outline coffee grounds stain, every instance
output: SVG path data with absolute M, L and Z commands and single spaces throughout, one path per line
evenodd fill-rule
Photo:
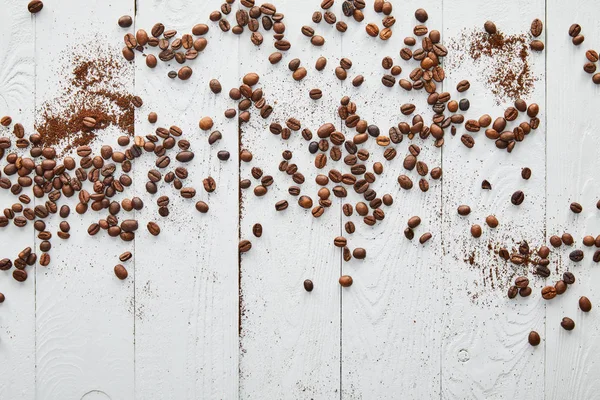
M 525 98 L 533 92 L 535 82 L 540 79 L 531 72 L 530 55 L 528 44 L 530 40 L 530 34 L 519 34 L 507 35 L 500 31 L 492 35 L 478 28 L 464 29 L 458 37 L 450 40 L 448 48 L 454 50 L 448 54 L 447 71 L 461 70 L 461 66 L 468 58 L 476 66 L 483 79 L 484 83 L 494 95 L 497 105 L 509 100 Z
M 93 49 L 84 54 L 72 54 L 62 72 L 65 78 L 57 96 L 43 103 L 38 112 L 35 129 L 41 137 L 41 147 L 56 147 L 57 153 L 61 156 L 79 146 L 91 144 L 95 139 L 97 132 L 114 126 L 125 135 L 133 136 L 135 118 L 132 100 L 134 96 L 126 92 L 125 85 L 133 75 L 132 66 L 114 54 L 114 50 Z M 91 129 L 84 125 L 82 120 L 87 117 L 96 119 L 96 126 Z

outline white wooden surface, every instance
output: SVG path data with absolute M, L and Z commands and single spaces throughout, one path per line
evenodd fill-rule
M 315 24 L 309 19 L 321 2 L 282 1 L 275 4 L 286 16 L 286 37 L 293 44 L 279 65 L 271 66 L 266 58 L 274 50 L 270 31 L 259 48 L 250 43 L 247 29 L 242 35 L 223 34 L 207 15 L 222 3 L 211 0 L 192 6 L 185 0 L 138 0 L 134 26 L 124 30 L 115 23 L 122 14 L 134 15 L 134 1 L 47 0 L 41 13 L 31 16 L 22 1 L 1 0 L 0 116 L 10 115 L 32 134 L 36 108 L 57 96 L 61 82 L 60 71 L 73 48 L 96 40 L 119 55 L 123 34 L 161 22 L 182 34 L 201 21 L 210 25 L 207 49 L 190 63 L 195 72 L 189 82 L 168 79 L 165 73 L 179 64 L 148 69 L 140 54 L 123 78 L 128 89 L 144 98 L 144 106 L 136 112 L 136 135 L 146 135 L 158 127 L 180 126 L 196 154 L 187 181 L 198 190 L 194 200 L 183 199 L 166 183 L 161 191 L 171 198 L 169 218 L 158 217 L 155 195 L 145 193 L 146 170 L 154 163 L 148 157 L 135 163 L 135 192 L 146 204 L 136 215 L 142 222 L 134 243 L 87 235 L 87 226 L 101 217 L 97 212 L 69 219 L 73 231 L 70 240 L 53 239 L 51 266 L 29 268 L 29 280 L 18 284 L 5 272 L 0 287 L 7 299 L 0 307 L 0 399 L 234 399 L 432 398 L 451 399 L 598 399 L 599 323 L 596 307 L 587 315 L 578 310 L 577 299 L 583 295 L 597 303 L 599 274 L 592 261 L 593 249 L 586 249 L 584 261 L 576 265 L 568 260 L 569 246 L 553 251 L 550 284 L 565 270 L 573 270 L 578 280 L 564 295 L 547 303 L 538 294 L 545 280 L 529 275 L 534 289 L 530 298 L 506 299 L 510 277 L 526 271 L 503 263 L 487 245 L 513 247 L 523 239 L 536 248 L 552 235 L 570 231 L 580 249 L 583 235 L 598 235 L 596 168 L 598 88 L 582 69 L 586 49 L 599 48 L 598 4 L 591 1 L 506 1 L 501 4 L 462 0 L 394 1 L 395 33 L 387 43 L 366 36 L 363 25 L 381 18 L 368 3 L 363 24 L 342 17 L 340 0 L 332 8 L 350 27 L 343 35 L 324 22 Z M 345 234 L 341 205 L 360 201 L 354 192 L 341 201 L 332 196 L 333 205 L 317 220 L 287 192 L 292 178 L 277 169 L 283 149 L 293 150 L 293 161 L 306 178 L 301 191 L 316 200 L 314 158 L 298 131 L 287 142 L 269 132 L 269 124 L 295 117 L 314 133 L 322 123 L 333 122 L 347 135 L 352 135 L 335 113 L 342 95 L 350 96 L 362 118 L 383 130 L 408 118 L 399 114 L 399 105 L 412 101 L 427 122 L 431 116 L 423 93 L 381 86 L 381 58 L 391 55 L 407 76 L 413 66 L 398 57 L 403 38 L 412 33 L 414 9 L 421 7 L 429 12 L 428 28 L 440 30 L 445 41 L 490 19 L 505 33 L 526 33 L 534 17 L 544 20 L 545 52 L 533 55 L 533 71 L 540 79 L 526 101 L 539 104 L 541 125 L 509 154 L 496 149 L 483 132 L 475 134 L 476 147 L 467 150 L 460 141 L 462 126 L 454 138 L 447 131 L 443 150 L 416 138 L 428 167 L 443 167 L 442 181 L 430 181 L 430 192 L 400 190 L 396 180 L 409 144 L 406 139 L 397 147 L 398 157 L 386 163 L 381 148 L 369 142 L 370 161 L 382 161 L 386 169 L 373 185 L 379 196 L 389 192 L 394 198 L 393 207 L 383 207 L 386 218 L 371 229 L 355 213 L 356 234 Z M 226 94 L 248 72 L 259 72 L 265 97 L 276 110 L 264 121 L 253 107 L 251 122 L 241 125 L 239 141 L 237 120 L 222 117 L 224 109 L 237 106 Z M 462 95 L 472 102 L 466 117 L 500 116 L 509 103 L 497 104 L 467 62 L 460 70 L 449 70 L 442 89 L 456 96 L 456 82 L 468 78 L 472 88 Z M 35 245 L 32 225 L 23 230 L 10 226 L 1 230 L 0 257 L 14 258 L 22 248 Z M 267 195 L 259 199 L 248 188 L 238 200 L 238 179 L 251 178 L 250 169 L 256 166 L 275 179 Z M 349 248 L 366 247 L 367 259 L 344 262 L 332 239 L 341 234 L 349 238 Z M 211 147 L 197 123 L 202 116 L 211 116 L 224 138 Z M 124 283 L 115 279 L 112 269 L 126 249 L 135 254 L 127 264 L 130 276 Z M 308 24 L 327 39 L 324 47 L 313 47 L 299 29 Z M 287 63 L 297 56 L 309 73 L 302 82 L 293 81 Z M 579 48 L 572 45 L 566 31 L 573 22 L 581 23 L 586 40 Z M 342 56 L 354 61 L 347 80 L 341 83 L 332 72 Z M 423 220 L 412 243 L 402 235 L 407 219 L 416 214 Z M 211 175 L 219 186 L 211 195 L 202 190 L 202 179 Z M 252 162 L 238 164 L 237 145 L 254 153 Z M 525 202 L 518 208 L 509 203 L 511 194 L 517 189 L 525 191 Z M 529 330 L 539 331 L 543 342 L 535 349 L 527 344 Z M 253 248 L 238 260 L 238 240 L 251 239 Z M 354 286 L 341 289 L 336 280 L 341 273 L 354 276 Z M 144 228 L 149 219 L 157 222 L 163 231 L 157 239 Z M 571 333 L 558 326 L 563 316 L 573 317 L 577 326 Z M 207 86 L 212 77 L 220 80 L 224 92 L 215 96 Z M 313 63 L 321 54 L 329 59 L 327 69 L 317 73 Z M 498 216 L 501 225 L 493 231 L 483 221 L 489 213 Z M 474 222 L 484 227 L 483 236 L 475 241 L 468 232 Z M 192 205 L 200 199 L 210 204 L 209 214 L 199 214 Z M 318 86 L 324 93 L 322 100 L 311 101 L 307 91 Z M 469 204 L 473 211 L 467 218 L 455 213 L 459 204 Z M 585 211 L 577 216 L 568 210 L 571 201 L 581 202 Z M 218 150 L 230 150 L 232 158 L 225 163 L 215 158 Z M 276 213 L 274 203 L 284 198 L 291 204 L 287 210 Z M 1 191 L 2 209 L 15 202 L 14 196 Z M 108 131 L 101 139 L 116 146 L 117 131 Z M 416 239 L 427 230 L 434 236 L 424 247 Z M 354 89 L 351 78 L 364 74 L 366 83 Z M 158 123 L 150 125 L 145 118 L 150 110 L 158 113 Z M 262 238 L 252 236 L 253 223 L 263 224 Z M 520 179 L 522 166 L 533 170 L 530 181 Z M 301 284 L 311 278 L 316 288 L 307 294 Z M 493 183 L 492 192 L 480 190 L 483 178 Z M 343 162 L 329 162 L 327 167 L 348 171 Z M 56 215 L 47 222 L 54 232 L 60 220 Z M 13 130 L 1 127 L 1 136 L 11 136 Z M 227 20 L 235 21 L 236 2 Z M 73 207 L 76 199 L 60 201 Z M 464 262 L 474 253 L 474 265 Z

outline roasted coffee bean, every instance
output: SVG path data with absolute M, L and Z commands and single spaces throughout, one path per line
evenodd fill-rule
M 551 273 L 551 272 L 546 266 L 545 266 L 540 265 L 536 266 L 536 271 L 537 275 L 541 276 L 545 278 L 549 277 Z
M 515 286 L 510 286 L 508 290 L 507 295 L 509 299 L 512 299 L 516 297 L 519 291 L 519 289 Z
M 569 331 L 573 330 L 575 327 L 575 323 L 571 318 L 565 317 L 564 317 L 561 322 L 561 326 L 566 330 Z
M 592 307 L 591 301 L 586 297 L 585 296 L 581 296 L 579 300 L 579 307 L 583 312 L 587 312 L 591 311 Z
M 280 200 L 282 201 L 278 201 L 275 205 L 275 209 L 278 211 L 282 211 L 288 208 L 288 202 L 285 200 Z
M 531 331 L 528 336 L 528 341 L 531 346 L 535 346 L 534 347 L 539 345 L 541 341 L 540 336 L 537 332 L 533 331 Z
M 525 197 L 523 192 L 519 190 L 519 191 L 514 192 L 512 196 L 511 197 L 511 203 L 514 205 L 521 205 L 523 202 Z
M 493 215 L 488 215 L 490 216 L 486 217 L 486 222 L 488 226 L 492 228 L 496 228 L 499 224 L 498 219 Z
M 557 295 L 561 295 L 565 293 L 567 289 L 567 285 L 564 281 L 560 280 L 555 283 L 555 287 Z
M 118 279 L 123 280 L 127 278 L 128 276 L 128 272 L 124 266 L 120 264 L 119 264 L 114 267 L 114 272 Z
M 555 287 L 551 286 L 545 286 L 541 291 L 542 297 L 547 300 L 549 300 L 553 299 L 557 295 Z
M 584 256 L 584 255 L 583 251 L 579 250 L 574 250 L 569 254 L 569 258 L 574 262 L 579 262 L 583 260 Z
M 530 44 L 530 48 L 535 51 L 543 51 L 545 47 L 543 42 L 539 40 L 533 40 Z
M 471 208 L 467 205 L 460 205 L 457 209 L 459 215 L 464 216 L 469 215 L 471 211 Z
M 497 30 L 495 23 L 491 21 L 486 21 L 484 24 L 484 28 L 487 33 L 492 35 L 495 34 L 496 34 Z
M 353 281 L 352 277 L 348 275 L 344 275 L 339 278 L 339 282 L 342 287 L 349 287 L 352 285 Z
M 582 212 L 582 208 L 581 204 L 580 204 L 576 202 L 572 202 L 570 205 L 570 209 L 573 213 L 578 214 Z
M 461 140 L 464 145 L 468 148 L 472 148 L 474 146 L 475 142 L 474 138 L 470 135 L 468 134 L 464 134 L 461 136 Z
M 43 2 L 40 0 L 31 0 L 28 4 L 28 9 L 30 13 L 35 14 L 41 11 L 43 7 Z M 125 25 L 124 27 L 130 26 L 131 22 L 130 21 L 129 25 Z M 119 20 L 119 23 L 121 23 L 121 20 Z
M 561 237 L 562 242 L 566 245 L 570 246 L 574 244 L 574 239 L 572 235 L 568 233 L 564 233 Z
M 543 25 L 542 21 L 538 19 L 534 19 L 531 24 L 530 33 L 535 37 L 539 37 L 541 34 L 543 29 Z
M 160 227 L 154 222 L 148 222 L 147 227 L 148 231 L 154 236 L 158 236 L 160 233 Z
M 355 248 L 352 253 L 353 257 L 361 260 L 366 258 L 366 250 L 363 248 Z
M 572 284 L 575 283 L 576 279 L 574 275 L 570 272 L 566 271 L 568 272 L 563 273 L 563 281 L 568 284 Z
M 578 24 L 572 24 L 569 29 L 569 36 L 573 37 L 573 38 L 580 34 L 581 30 L 581 26 Z
M 305 280 L 303 284 L 304 288 L 307 292 L 312 292 L 314 286 L 312 281 L 307 279 L 308 280 Z
M 557 236 L 558 235 L 554 235 L 550 237 L 549 241 L 552 246 L 556 248 L 556 247 L 560 247 L 562 245 L 562 241 L 561 237 Z
M 519 288 L 523 288 L 528 286 L 529 284 L 529 279 L 526 277 L 522 276 L 515 278 L 515 286 L 517 286 Z
M 462 92 L 460 93 L 467 91 L 470 87 L 470 83 L 466 80 L 464 80 L 458 83 L 456 88 L 458 92 Z

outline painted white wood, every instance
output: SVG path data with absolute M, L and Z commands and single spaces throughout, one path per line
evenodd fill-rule
M 338 281 L 340 270 L 340 251 L 332 245 L 340 230 L 340 201 L 331 194 L 332 205 L 318 220 L 297 204 L 298 199 L 288 193 L 288 187 L 296 185 L 290 176 L 278 170 L 283 150 L 292 150 L 293 158 L 288 162 L 298 164 L 298 169 L 305 177 L 305 183 L 301 184 L 301 194 L 312 197 L 315 207 L 318 203 L 314 156 L 308 152 L 308 145 L 299 132 L 293 132 L 288 141 L 269 132 L 270 122 L 278 122 L 284 126 L 287 118 L 294 117 L 313 132 L 313 140 L 319 141 L 316 130 L 326 122 L 338 123 L 337 105 L 341 96 L 340 86 L 333 72 L 340 56 L 341 38 L 335 28 L 323 21 L 319 24 L 312 23 L 311 14 L 320 7 L 315 3 L 309 7 L 300 1 L 277 2 L 278 11 L 285 13 L 286 37 L 293 45 L 278 65 L 271 65 L 266 58 L 274 51 L 272 33 L 265 33 L 264 43 L 259 47 L 251 45 L 247 31 L 240 38 L 240 77 L 249 72 L 258 72 L 267 102 L 275 107 L 272 116 L 264 121 L 253 108 L 251 122 L 242 125 L 242 146 L 253 153 L 253 161 L 241 165 L 241 178 L 251 179 L 252 187 L 243 192 L 243 213 L 241 221 L 241 238 L 253 241 L 252 249 L 241 257 L 241 271 L 242 317 L 240 351 L 240 398 L 249 399 L 285 398 L 294 399 L 332 399 L 340 397 L 340 288 Z M 254 196 L 253 188 L 261 182 L 251 176 L 251 167 L 261 167 L 266 175 L 272 175 L 275 181 L 263 198 Z M 301 32 L 302 25 L 310 25 L 327 40 L 323 47 L 315 47 Z M 309 73 L 301 82 L 294 81 L 287 63 L 294 58 L 298 58 Z M 328 58 L 327 68 L 322 73 L 313 68 L 319 55 Z M 309 99 L 308 91 L 319 87 L 323 92 L 323 98 L 317 101 Z M 252 236 L 252 225 L 262 223 L 264 233 L 260 239 Z M 289 208 L 278 213 L 274 206 L 278 200 L 288 200 Z M 305 279 L 313 280 L 314 290 L 310 293 L 305 291 L 302 284 Z M 320 172 L 326 174 L 335 164 L 329 159 L 327 166 Z M 341 15 L 341 4 L 334 4 L 336 14 Z
M 2 360 L 0 364 L 0 376 L 4 376 L 0 384 L 0 398 L 34 399 L 35 393 L 35 267 L 27 267 L 28 280 L 22 283 L 15 281 L 12 276 L 13 269 L 1 272 L 0 292 L 7 298 L 0 306 L 0 352 Z M 12 16 L 12 23 L 3 22 L 0 26 L 0 49 L 3 61 L 0 65 L 0 117 L 7 115 L 12 117 L 14 123 L 9 127 L 0 127 L 0 137 L 10 137 L 14 146 L 4 153 L 19 151 L 14 145 L 15 138 L 12 132 L 15 123 L 22 123 L 28 135 L 33 133 L 34 114 L 35 70 L 34 55 L 35 19 L 21 3 L 8 0 L 2 0 L 0 4 L 0 9 L 8 15 Z M 34 248 L 34 230 L 31 222 L 24 228 L 18 228 L 10 221 L 8 226 L 0 229 L 0 258 L 8 258 L 14 260 L 22 249 L 29 247 Z M 18 197 L 3 189 L 0 193 L 0 206 L 2 210 L 19 201 Z M 33 198 L 31 188 L 24 188 L 22 192 Z M 9 177 L 13 183 L 17 182 L 15 175 Z
M 373 172 L 373 163 L 383 163 L 384 171 L 371 186 L 380 198 L 385 194 L 391 194 L 395 202 L 389 207 L 381 205 L 386 217 L 370 228 L 355 211 L 351 218 L 342 216 L 343 225 L 352 220 L 357 228 L 355 234 L 342 233 L 348 240 L 350 250 L 360 246 L 367 250 L 367 259 L 342 262 L 342 273 L 353 276 L 353 286 L 342 289 L 342 395 L 349 399 L 440 398 L 440 351 L 442 286 L 436 283 L 441 281 L 441 236 L 440 205 L 442 182 L 426 177 L 430 184 L 429 192 L 423 193 L 418 186 L 419 176 L 416 171 L 406 171 L 402 165 L 410 144 L 417 144 L 422 150 L 418 159 L 427 163 L 430 170 L 441 165 L 441 150 L 434 147 L 432 137 L 422 141 L 418 135 L 411 141 L 406 136 L 401 143 L 388 146 L 397 150 L 397 156 L 388 162 L 383 156 L 385 148 L 378 145 L 373 138 L 359 148 L 367 149 L 371 155 L 365 163 L 368 171 Z M 390 89 L 381 83 L 382 75 L 391 73 L 382 67 L 382 59 L 387 55 L 404 71 L 395 79 L 406 78 L 419 63 L 403 61 L 399 55 L 405 37 L 413 35 L 413 27 L 419 23 L 414 16 L 415 10 L 422 7 L 429 13 L 428 28 L 442 31 L 442 2 L 438 0 L 395 2 L 392 14 L 396 19 L 392 37 L 387 41 L 369 37 L 363 27 L 370 21 L 379 24 L 383 15 L 375 13 L 371 5 L 364 9 L 365 19 L 362 24 L 349 20 L 350 29 L 343 37 L 342 54 L 353 61 L 348 80 L 343 85 L 343 93 L 357 104 L 357 114 L 369 123 L 379 126 L 382 135 L 389 135 L 389 129 L 401 122 L 411 122 L 414 115 L 421 115 L 428 125 L 433 114 L 426 101 L 428 95 L 424 90 L 407 92 L 397 84 Z M 423 219 L 411 242 L 403 234 L 409 218 L 416 215 Z M 402 174 L 409 175 L 415 184 L 411 191 L 400 189 L 397 179 Z M 417 106 L 413 116 L 401 115 L 400 105 L 411 102 Z M 349 196 L 345 201 L 354 205 L 365 199 L 349 187 Z M 359 73 L 365 76 L 365 83 L 356 89 L 350 80 Z M 430 231 L 434 237 L 424 245 L 419 244 L 419 236 Z M 344 127 L 343 131 L 350 139 L 357 131 Z M 343 165 L 342 171 L 350 174 L 350 166 Z M 420 47 L 419 39 L 413 51 Z
M 219 7 L 215 1 L 195 6 L 184 0 L 170 1 L 138 0 L 136 26 L 149 32 L 155 23 L 161 22 L 169 29 L 177 29 L 179 38 L 197 23 L 209 23 L 208 46 L 196 59 L 186 62 L 194 71 L 189 81 L 172 80 L 167 77 L 167 71 L 181 67 L 174 59 L 169 65 L 162 62 L 153 70 L 146 67 L 143 57 L 137 54 L 135 85 L 137 94 L 146 102 L 136 118 L 136 133 L 140 135 L 153 134 L 157 127 L 179 126 L 195 154 L 194 160 L 186 165 L 190 174 L 183 186 L 196 188 L 197 193 L 194 199 L 184 199 L 172 185 L 161 182 L 159 193 L 170 196 L 169 218 L 159 217 L 156 201 L 159 195 L 149 195 L 144 188 L 148 170 L 155 167 L 155 156 L 147 155 L 136 160 L 136 190 L 146 205 L 139 215 L 141 229 L 135 243 L 136 292 L 135 301 L 136 322 L 135 327 L 136 399 L 160 398 L 165 399 L 206 398 L 232 399 L 237 397 L 238 357 L 238 192 L 237 119 L 227 120 L 223 117 L 224 110 L 234 105 L 227 95 L 228 89 L 237 83 L 237 39 L 233 34 L 225 35 L 207 18 L 210 12 Z M 199 130 L 198 121 L 207 115 L 215 121 L 214 129 L 207 132 Z M 217 190 L 209 195 L 203 188 L 202 180 L 211 175 L 217 182 Z M 224 91 L 217 96 L 210 91 L 208 84 L 211 78 L 220 79 Z M 159 237 L 152 237 L 146 229 L 147 221 L 156 221 L 162 229 Z M 212 146 L 208 145 L 208 134 L 213 130 L 221 130 L 223 138 Z M 201 214 L 194 208 L 198 199 L 207 202 L 211 210 L 206 214 Z M 229 150 L 231 159 L 224 163 L 215 157 L 218 150 Z M 182 164 L 175 160 L 176 148 L 170 152 L 171 164 L 166 170 L 172 171 Z M 152 126 L 146 119 L 150 111 L 158 112 L 158 122 Z M 147 51 L 158 56 L 157 47 Z
M 517 249 L 521 240 L 527 240 L 532 248 L 542 245 L 545 225 L 545 197 L 544 53 L 532 55 L 532 72 L 540 78 L 527 102 L 540 104 L 542 124 L 517 145 L 511 154 L 496 148 L 493 141 L 486 138 L 484 129 L 474 135 L 475 148 L 467 149 L 459 139 L 466 129 L 458 125 L 456 137 L 446 134 L 446 144 L 443 150 L 443 241 L 444 253 L 442 285 L 444 293 L 444 326 L 442 352 L 442 399 L 540 399 L 544 397 L 544 346 L 533 348 L 527 342 L 529 332 L 536 329 L 543 337 L 545 309 L 539 292 L 544 280 L 535 278 L 530 267 L 518 267 L 504 261 L 487 247 Z M 457 37 L 463 28 L 479 27 L 482 31 L 485 20 L 493 20 L 498 29 L 507 34 L 528 33 L 531 21 L 536 18 L 544 19 L 544 1 L 538 0 L 529 2 L 511 1 L 474 6 L 471 1 L 444 2 L 444 34 L 446 38 Z M 469 98 L 472 107 L 465 113 L 465 119 L 477 119 L 486 112 L 495 118 L 503 115 L 505 108 L 513 105 L 511 100 L 496 105 L 493 97 L 467 55 L 461 68 L 446 71 L 448 75 L 444 88 L 456 99 Z M 508 299 L 506 293 L 514 278 L 520 275 L 528 275 L 534 292 L 529 298 Z M 525 202 L 518 207 L 511 204 L 511 194 L 517 190 L 524 190 Z M 457 82 L 468 78 L 472 87 L 460 95 L 456 90 Z M 483 234 L 478 240 L 471 237 L 470 226 L 475 223 L 482 226 Z M 495 214 L 500 222 L 498 228 L 492 229 L 485 224 L 485 217 Z M 468 217 L 458 216 L 457 207 L 462 204 L 470 205 L 472 212 Z M 521 178 L 522 167 L 530 167 L 533 175 L 528 182 Z M 519 123 L 530 119 L 522 113 L 516 121 L 506 127 L 510 130 Z M 492 185 L 492 191 L 482 190 L 481 183 L 486 178 Z M 468 261 L 472 254 L 474 259 L 473 264 Z
M 107 212 L 96 213 L 90 210 L 83 216 L 69 217 L 71 239 L 61 240 L 55 234 L 61 219 L 57 213 L 46 219 L 47 226 L 53 235 L 50 266 L 37 268 L 36 325 L 36 399 L 77 399 L 89 397 L 119 399 L 131 399 L 134 395 L 134 318 L 133 312 L 134 288 L 134 269 L 129 267 L 129 280 L 119 281 L 112 270 L 122 252 L 133 250 L 133 242 L 126 243 L 117 238 L 111 238 L 103 231 L 95 237 L 88 236 L 87 229 L 90 224 L 108 216 Z M 54 101 L 68 83 L 72 54 L 83 54 L 93 58 L 108 52 L 120 58 L 120 45 L 125 31 L 115 23 L 120 15 L 133 15 L 133 3 L 120 1 L 96 2 L 84 2 L 73 0 L 45 2 L 44 8 L 36 17 L 35 59 L 36 63 L 36 108 L 40 110 L 45 101 Z M 122 133 L 109 127 L 93 145 L 96 152 L 109 137 L 112 144 L 116 144 L 116 137 Z M 133 91 L 133 67 L 125 70 L 122 77 L 125 90 Z M 66 200 L 64 196 L 56 203 L 70 205 L 73 214 L 78 200 L 76 196 Z M 84 187 L 91 191 L 89 182 L 85 182 Z M 113 198 L 120 201 L 125 193 Z
M 552 252 L 556 267 L 560 273 L 553 276 L 552 283 L 566 270 L 573 271 L 577 280 L 564 294 L 547 303 L 546 350 L 546 399 L 594 399 L 599 397 L 600 383 L 593 376 L 599 362 L 598 325 L 600 321 L 598 314 L 600 271 L 592 259 L 595 248 L 586 248 L 581 241 L 585 235 L 597 235 L 600 231 L 596 202 L 600 197 L 598 193 L 598 180 L 595 171 L 599 162 L 596 149 L 599 144 L 594 122 L 597 116 L 599 88 L 591 82 L 591 76 L 582 70 L 586 61 L 585 51 L 599 47 L 600 26 L 594 16 L 598 8 L 597 2 L 582 2 L 576 7 L 569 7 L 561 2 L 552 0 L 547 5 L 548 44 L 552 50 L 547 56 L 548 117 L 547 174 L 547 237 L 567 231 L 573 235 L 576 241 L 572 247 L 564 246 Z M 586 39 L 580 47 L 574 46 L 568 33 L 569 28 L 572 23 L 579 23 Z M 578 299 L 582 296 L 587 296 L 594 306 L 590 313 L 583 313 L 578 306 Z M 567 255 L 574 249 L 584 249 L 585 257 L 581 263 L 572 263 Z M 563 317 L 571 317 L 577 325 L 573 331 L 567 332 L 559 325 Z M 583 205 L 583 213 L 576 215 L 570 211 L 569 204 L 575 201 Z

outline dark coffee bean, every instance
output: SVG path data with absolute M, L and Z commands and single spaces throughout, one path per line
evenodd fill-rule
M 492 186 L 490 182 L 486 180 L 483 180 L 482 183 L 482 189 L 487 190 L 491 190 L 492 188 Z
M 464 134 L 461 136 L 461 140 L 464 145 L 468 148 L 472 148 L 474 146 L 475 142 L 474 138 L 470 135 L 468 134 Z
M 588 312 L 591 311 L 592 307 L 591 301 L 586 297 L 585 296 L 581 296 L 579 300 L 579 305 L 580 309 L 584 312 Z
M 569 254 L 569 258 L 574 262 L 579 262 L 583 260 L 584 256 L 584 255 L 583 251 L 579 250 L 574 250 Z
M 574 284 L 576 280 L 575 276 L 570 272 L 566 271 L 568 272 L 563 273 L 563 281 L 568 284 Z
M 531 175 L 531 169 L 527 167 L 526 167 L 522 169 L 521 174 L 522 178 L 526 180 L 530 179 Z
M 221 92 L 222 91 L 222 87 L 220 83 L 217 79 L 212 79 L 209 83 L 210 90 L 214 93 L 217 94 Z
M 303 285 L 306 291 L 311 293 L 314 287 L 314 286 L 312 281 L 307 279 L 307 280 L 304 281 Z
M 467 91 L 470 87 L 470 83 L 466 80 L 463 80 L 457 84 L 457 91 L 462 93 L 463 92 Z
M 497 218 L 493 215 L 488 215 L 490 216 L 486 217 L 486 222 L 490 228 L 496 228 L 497 227 L 499 223 Z
M 282 201 L 278 201 L 275 205 L 275 209 L 278 211 L 282 211 L 288 208 L 288 202 L 285 200 L 280 200 Z
M 545 278 L 549 277 L 551 273 L 551 272 L 546 266 L 545 266 L 540 265 L 536 266 L 536 271 L 537 275 L 541 276 Z
M 353 281 L 352 277 L 348 275 L 344 275 L 339 278 L 339 282 L 342 287 L 349 287 L 352 285 Z
M 353 257 L 361 260 L 366 258 L 366 250 L 363 248 L 355 248 L 352 253 Z
M 541 341 L 540 336 L 537 332 L 533 331 L 532 330 L 529 334 L 528 339 L 529 344 L 532 346 L 537 346 L 539 345 Z
M 27 279 L 28 275 L 26 271 L 21 269 L 17 269 L 13 271 L 13 277 L 16 281 L 20 282 L 24 282 Z
M 160 227 L 154 222 L 148 222 L 147 227 L 148 231 L 154 236 L 158 236 L 160 233 Z
M 561 237 L 562 242 L 566 245 L 571 246 L 572 244 L 573 246 L 574 240 L 571 234 L 567 233 L 564 233 Z
M 519 289 L 515 286 L 510 286 L 508 290 L 507 295 L 509 299 L 512 299 L 516 297 L 519 291 Z
M 565 293 L 567 289 L 567 285 L 564 281 L 560 280 L 555 283 L 555 288 L 557 295 L 561 295 Z
M 523 203 L 524 199 L 524 194 L 521 190 L 514 192 L 512 196 L 511 197 L 511 203 L 514 205 L 520 205 Z
M 566 330 L 569 331 L 573 330 L 575 327 L 575 323 L 571 318 L 565 317 L 564 317 L 561 322 L 561 326 Z

